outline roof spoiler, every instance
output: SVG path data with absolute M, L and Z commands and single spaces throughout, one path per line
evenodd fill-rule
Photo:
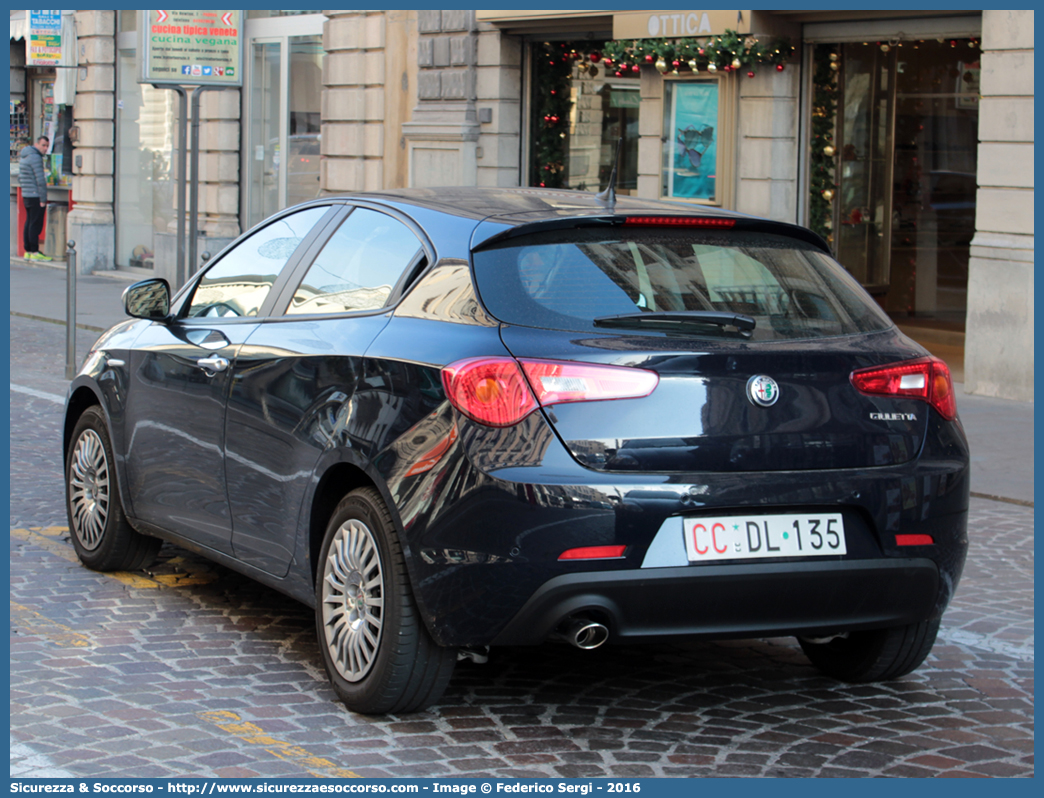
M 508 226 L 504 223 L 496 221 L 496 217 L 487 218 L 476 227 L 472 236 L 471 251 L 480 251 L 514 238 L 544 231 L 598 227 L 622 227 L 629 217 L 671 216 L 668 213 L 632 212 L 625 215 L 619 214 L 561 217 Z M 731 231 L 761 232 L 781 235 L 807 243 L 833 257 L 830 247 L 823 238 L 809 229 L 788 223 L 737 215 L 727 217 L 736 221 Z

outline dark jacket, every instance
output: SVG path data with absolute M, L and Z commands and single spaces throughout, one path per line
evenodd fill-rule
M 22 149 L 19 155 L 19 180 L 23 197 L 37 197 L 45 200 L 47 194 L 47 186 L 42 154 L 31 144 Z

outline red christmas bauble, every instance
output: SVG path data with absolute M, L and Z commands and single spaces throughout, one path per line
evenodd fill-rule
M 600 61 L 602 57 L 601 53 L 597 51 L 590 53 L 589 59 L 592 63 L 596 63 Z
M 672 62 L 672 66 L 676 69 L 680 67 L 681 65 L 681 61 L 677 60 L 673 60 Z
M 645 57 L 645 61 L 648 63 L 653 63 L 655 59 L 655 56 L 651 54 L 647 54 Z
M 781 63 L 776 65 L 776 70 L 780 72 L 784 71 L 784 64 Z
M 747 74 L 748 78 L 754 78 L 755 76 L 755 72 L 751 71 L 750 70 Z
M 636 64 L 632 66 L 632 72 L 636 73 L 640 72 L 640 67 Z

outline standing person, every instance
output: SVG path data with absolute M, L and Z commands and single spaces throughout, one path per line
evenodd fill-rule
M 48 137 L 40 136 L 34 145 L 28 145 L 21 150 L 19 157 L 19 177 L 23 200 L 27 215 L 25 226 L 23 232 L 23 240 L 26 260 L 51 261 L 51 258 L 39 252 L 39 238 L 42 231 L 47 198 L 47 188 L 43 157 L 46 153 L 50 142 Z

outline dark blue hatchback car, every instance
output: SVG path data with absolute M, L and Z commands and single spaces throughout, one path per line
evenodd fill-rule
M 314 606 L 322 656 L 334 688 L 352 710 L 369 713 L 411 711 L 438 701 L 462 648 L 568 641 L 582 648 L 668 639 L 796 635 L 814 665 L 850 682 L 890 679 L 912 671 L 926 658 L 965 563 L 969 454 L 947 367 L 901 334 L 813 233 L 799 227 L 707 208 L 551 190 L 454 188 L 406 190 L 322 199 L 286 210 L 241 236 L 172 298 L 164 280 L 145 280 L 126 289 L 127 320 L 100 337 L 70 389 L 65 424 L 67 502 L 74 545 L 85 566 L 101 570 L 141 568 L 168 539 Z

